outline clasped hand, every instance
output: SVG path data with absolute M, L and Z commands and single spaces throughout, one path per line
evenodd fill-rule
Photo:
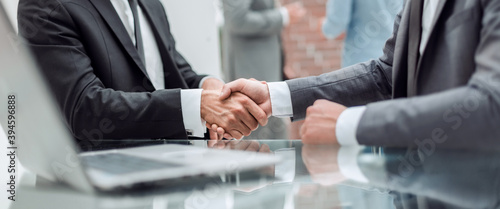
M 343 111 L 347 109 L 344 105 L 324 100 L 317 100 L 313 106 L 307 108 L 307 112 L 305 121 L 300 131 L 302 140 L 306 144 L 338 144 L 336 132 L 337 121 Z M 272 108 L 269 90 L 266 82 L 263 82 L 252 79 L 239 79 L 223 86 L 220 95 L 220 101 L 225 101 L 234 97 L 246 107 L 249 113 L 263 126 L 267 123 L 267 117 L 272 116 Z M 211 132 L 211 139 L 222 139 L 222 135 L 225 139 L 240 138 L 244 135 L 250 134 L 250 130 L 255 130 L 258 126 L 257 122 L 252 123 L 252 117 L 249 117 L 243 109 L 240 109 L 236 115 L 245 115 L 240 122 L 244 122 L 245 126 L 237 124 L 237 118 L 229 117 L 234 124 L 225 121 L 217 122 L 215 120 L 207 121 L 207 126 Z
M 252 131 L 256 130 L 259 124 L 265 126 L 267 123 L 268 118 L 266 113 L 252 100 L 243 94 L 239 93 L 234 93 L 228 98 L 223 100 L 219 99 L 220 95 L 220 91 L 204 90 L 202 93 L 201 104 L 201 116 L 207 123 L 209 127 L 212 124 L 216 124 L 222 128 L 233 137 L 239 139 L 244 136 L 248 136 Z M 216 134 L 211 131 L 211 138 L 214 139 L 213 134 Z M 217 136 L 216 138 L 222 138 Z
M 227 84 L 222 89 L 222 84 L 210 85 L 204 86 L 204 90 L 202 94 L 201 107 L 201 116 L 207 123 L 210 133 L 210 138 L 220 140 L 224 137 L 228 139 L 240 139 L 244 136 L 248 136 L 253 131 L 257 129 L 259 125 L 263 126 L 267 125 L 268 117 L 271 116 L 271 103 L 269 99 L 269 93 L 268 88 L 265 82 L 261 82 L 254 80 L 247 80 L 241 79 L 234 82 Z M 252 97 L 247 96 L 252 94 Z

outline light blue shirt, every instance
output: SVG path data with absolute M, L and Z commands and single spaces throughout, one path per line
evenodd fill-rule
M 383 48 L 387 40 L 392 34 L 395 18 L 402 8 L 404 0 L 329 0 L 327 3 L 327 11 L 326 20 L 323 25 L 323 32 L 327 38 L 336 38 L 344 32 L 346 32 L 346 36 L 344 46 L 342 58 L 342 67 L 350 66 L 362 62 L 377 58 L 383 55 Z

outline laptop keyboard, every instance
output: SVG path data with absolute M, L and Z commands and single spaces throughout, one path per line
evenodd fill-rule
M 117 153 L 108 153 L 110 154 L 92 155 L 84 156 L 81 158 L 84 165 L 88 167 L 114 174 L 125 174 L 143 171 L 162 169 L 171 168 L 181 167 L 182 165 L 163 162 L 148 159 L 134 156 Z

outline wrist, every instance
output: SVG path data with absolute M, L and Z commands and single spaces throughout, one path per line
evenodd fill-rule
M 213 103 L 214 99 L 217 101 L 220 93 L 218 91 L 212 90 L 203 90 L 201 96 L 200 114 L 201 118 L 207 121 L 207 116 L 210 111 L 209 110 L 208 104 L 209 104 Z
M 202 87 L 202 89 L 207 90 L 221 90 L 223 88 L 224 84 L 222 81 L 216 78 L 208 78 L 203 82 Z

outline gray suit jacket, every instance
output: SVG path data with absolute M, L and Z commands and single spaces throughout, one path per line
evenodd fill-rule
M 466 147 L 499 145 L 500 126 L 500 57 L 498 52 L 500 45 L 500 1 L 492 0 L 441 0 L 434 23 L 429 42 L 419 61 L 419 65 L 416 72 L 408 72 L 407 65 L 410 0 L 396 19 L 393 35 L 386 44 L 383 57 L 319 76 L 288 81 L 292 95 L 295 119 L 301 119 L 305 117 L 307 107 L 311 105 L 318 99 L 326 99 L 350 106 L 369 104 L 357 129 L 357 141 L 364 145 L 404 146 L 421 145 L 423 140 L 433 145 L 452 147 Z
M 283 25 L 282 16 L 279 9 L 275 9 L 274 0 L 222 0 L 223 4 L 225 23 L 223 34 L 223 68 L 227 80 L 234 80 L 240 78 L 255 78 L 259 80 L 277 81 L 282 79 L 281 64 L 282 55 L 281 50 L 281 41 L 280 36 Z

